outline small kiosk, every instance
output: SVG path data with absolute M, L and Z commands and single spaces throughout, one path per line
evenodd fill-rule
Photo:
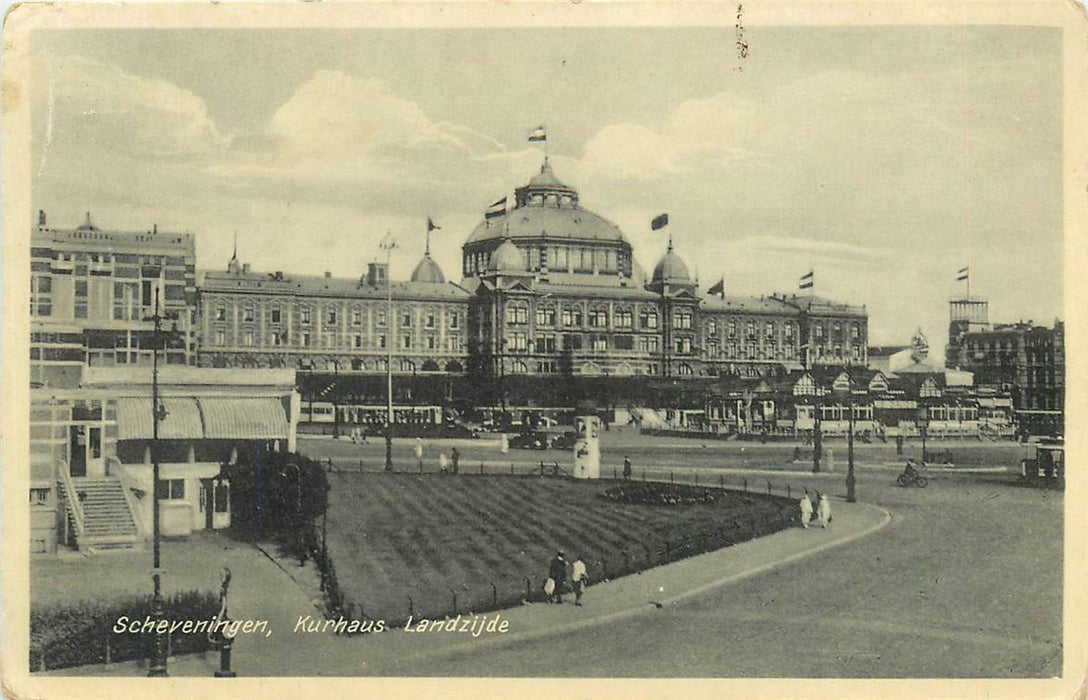
M 574 447 L 574 458 L 573 477 L 577 479 L 600 479 L 600 453 L 599 438 L 601 427 L 601 419 L 595 415 L 583 415 L 575 417 L 575 425 L 576 441 Z

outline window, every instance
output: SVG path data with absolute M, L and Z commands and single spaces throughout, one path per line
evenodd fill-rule
M 745 325 L 745 334 L 746 338 L 750 340 L 755 338 L 755 325 L 753 321 L 748 321 Z
M 157 486 L 157 495 L 159 499 L 183 500 L 185 497 L 185 479 L 159 479 Z
M 564 350 L 580 350 L 582 347 L 582 336 L 579 334 L 565 334 L 563 337 Z
M 765 338 L 773 340 L 775 336 L 775 327 L 773 322 L 765 322 Z
M 515 332 L 507 335 L 507 344 L 510 349 L 516 351 L 526 351 L 528 348 L 528 339 L 526 334 L 521 332 Z
M 457 334 L 450 334 L 446 340 L 447 350 L 455 351 L 459 351 L 461 349 L 461 345 L 460 336 Z
M 608 314 L 606 310 L 598 309 L 591 309 L 588 314 L 588 320 L 590 325 L 594 327 L 606 327 L 608 324 Z
M 270 317 L 272 323 L 281 323 L 281 310 L 278 308 L 274 308 L 270 310 Z
M 378 348 L 383 349 L 387 348 L 387 342 L 386 335 L 380 333 L 377 337 Z
M 353 309 L 351 319 L 352 325 L 356 326 L 361 325 L 362 321 L 362 313 L 361 309 Z
M 336 324 L 337 320 L 337 311 L 335 308 L 327 309 L 326 316 L 326 324 L 331 325 Z
M 215 331 L 216 344 L 221 346 L 226 344 L 226 334 L 225 329 L 220 328 Z
M 822 340 L 824 336 L 824 327 L 820 324 L 816 324 L 813 329 L 814 336 L 816 340 Z
M 225 483 L 217 483 L 214 487 L 213 497 L 214 503 L 214 512 L 221 513 L 229 512 L 229 486 Z
M 675 349 L 678 354 L 689 354 L 691 351 L 691 338 L 677 338 L 675 341 Z
M 254 311 L 252 305 L 246 305 L 243 309 L 243 322 L 252 322 L 254 319 Z
M 509 303 L 506 309 L 506 323 L 513 325 L 523 325 L 528 323 L 528 313 L 527 308 L 524 304 L 516 303 Z
M 717 325 L 715 320 L 711 319 L 706 322 L 706 332 L 707 336 L 713 336 L 717 335 Z
M 633 326 L 633 312 L 628 309 L 620 309 L 616 311 L 614 319 L 617 328 L 628 329 Z
M 432 350 L 436 349 L 437 345 L 437 338 L 432 335 L 431 336 L 427 336 L 426 341 L 426 345 L 428 350 Z
M 689 376 L 693 374 L 693 370 L 691 366 L 685 363 L 681 363 L 677 368 L 677 373 L 682 376 Z
M 401 327 L 410 327 L 412 324 L 412 319 L 411 312 L 407 311 L 401 313 Z
M 861 349 L 859 345 L 855 344 L 853 346 L 853 358 L 858 361 L 861 357 Z
M 412 347 L 412 337 L 410 333 L 404 333 L 400 335 L 401 341 L 401 347 L 404 349 L 408 349 Z
M 309 347 L 311 343 L 310 340 L 311 340 L 310 331 L 302 331 L 300 334 L 300 346 L 305 347 Z
M 792 340 L 794 335 L 794 325 L 792 321 L 785 323 L 784 330 L 784 335 L 787 341 Z
M 243 334 L 243 345 L 248 346 L 253 346 L 254 335 L 252 330 L 246 329 Z
M 272 331 L 271 337 L 272 345 L 277 346 L 282 345 L 282 334 L 278 331 Z
M 727 337 L 731 338 L 735 338 L 737 329 L 737 323 L 735 319 L 730 319 L 727 324 Z
M 840 323 L 836 322 L 833 326 L 833 337 L 836 339 L 840 339 L 842 334 L 842 329 Z
M 353 347 L 358 349 L 363 347 L 363 336 L 360 334 L 355 334 L 353 338 Z
M 640 312 L 640 329 L 656 329 L 658 326 L 658 317 L 656 311 L 644 310 Z
M 548 307 L 543 307 L 536 310 L 536 324 L 539 326 L 554 326 L 556 314 L 554 308 Z
M 449 325 L 450 329 L 457 329 L 459 326 L 459 315 L 455 310 L 454 312 L 450 312 Z
M 639 336 L 639 350 L 648 353 L 657 353 L 659 350 L 659 338 L 656 336 Z
M 427 312 L 425 324 L 426 328 L 434 328 L 436 324 L 436 318 L 434 312 Z
M 410 360 L 402 360 L 400 364 L 401 371 L 406 372 L 415 372 L 415 367 L 414 363 Z
M 632 336 L 628 335 L 618 335 L 614 337 L 614 347 L 618 350 L 632 350 L 634 345 L 634 340 Z
M 607 341 L 607 337 L 603 335 L 593 335 L 591 342 L 591 350 L 598 352 L 605 352 L 608 348 Z
M 860 324 L 854 322 L 851 327 L 851 340 L 860 340 Z
M 673 327 L 676 329 L 686 330 L 691 328 L 692 318 L 691 311 L 686 309 L 680 309 L 673 312 Z
M 556 350 L 556 341 L 555 336 L 544 336 L 536 340 L 536 352 L 541 353 L 554 353 Z
M 299 317 L 300 323 L 305 324 L 309 324 L 311 321 L 311 313 L 309 307 L 303 307 L 299 309 Z
M 570 307 L 562 309 L 562 319 L 563 325 L 581 327 L 582 325 L 582 312 L 580 308 L 576 307 Z
M 48 505 L 49 489 L 47 488 L 31 488 L 29 491 L 29 501 L 30 505 Z

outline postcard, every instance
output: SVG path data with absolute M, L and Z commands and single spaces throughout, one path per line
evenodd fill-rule
M 1052 3 L 199 3 L 127 4 L 25 3 L 8 9 L 4 32 L 3 379 L 4 685 L 11 697 L 418 697 L 799 697 L 803 696 L 1076 697 L 1085 673 L 1085 409 L 1086 99 L 1084 7 Z

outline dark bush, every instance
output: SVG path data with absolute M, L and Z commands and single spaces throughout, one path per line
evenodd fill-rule
M 154 635 L 150 633 L 114 633 L 113 628 L 119 617 L 126 616 L 131 620 L 142 621 L 151 613 L 151 596 L 132 596 L 106 601 L 84 601 L 63 605 L 51 605 L 32 608 L 30 615 L 30 670 L 36 671 L 145 658 L 149 657 Z M 170 620 L 207 620 L 219 612 L 218 594 L 208 591 L 186 591 L 164 599 L 165 619 Z M 169 639 L 170 653 L 174 655 L 207 651 L 211 646 L 207 633 L 185 634 L 174 632 Z

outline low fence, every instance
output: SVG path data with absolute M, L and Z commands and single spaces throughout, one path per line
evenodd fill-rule
M 730 546 L 800 524 L 798 500 L 806 487 L 797 481 L 736 478 L 718 474 L 712 479 L 698 473 L 648 469 L 638 471 L 635 479 L 613 481 L 616 486 L 634 482 L 651 483 L 682 493 L 685 489 L 702 498 L 710 494 L 729 494 L 754 507 L 745 514 L 726 518 L 713 527 L 688 532 L 656 542 L 632 542 L 630 546 L 609 551 L 603 556 L 586 558 L 591 583 L 606 581 L 700 554 Z M 332 557 L 318 545 L 318 537 L 315 531 L 310 536 L 313 557 L 320 567 L 327 619 L 344 621 L 341 629 L 346 632 L 351 621 L 383 620 L 386 628 L 404 627 L 409 618 L 439 620 L 463 614 L 478 614 L 545 600 L 543 567 L 539 576 L 522 576 L 516 583 L 491 581 L 467 588 L 449 588 L 445 596 L 406 588 L 400 609 L 376 609 L 368 607 L 365 600 L 355 600 L 340 589 Z M 514 478 L 552 478 L 558 466 L 553 464 L 531 470 L 511 468 Z M 504 474 L 509 477 L 510 471 L 490 470 L 480 464 L 478 469 L 468 470 L 453 478 L 474 478 Z

